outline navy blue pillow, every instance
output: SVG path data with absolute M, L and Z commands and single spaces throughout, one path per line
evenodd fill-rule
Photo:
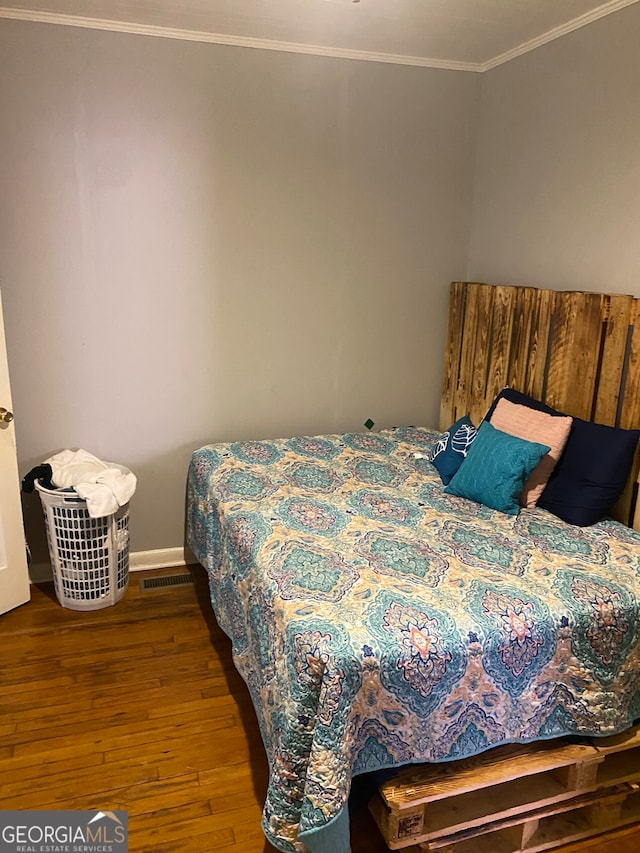
M 629 474 L 640 434 L 639 430 L 626 430 L 588 422 L 574 418 L 571 432 L 564 452 L 538 502 L 538 506 L 546 509 L 569 523 L 581 526 L 588 526 L 600 520 L 609 512 L 624 490 Z
M 640 434 L 640 430 L 627 430 L 589 422 L 574 417 L 571 431 L 563 453 L 552 474 L 537 504 L 567 522 L 579 526 L 590 526 L 605 517 L 622 493 L 627 481 Z M 506 388 L 498 396 L 487 414 L 489 418 L 500 398 L 554 415 L 564 414 L 514 389 Z
M 437 469 L 443 482 L 446 486 L 456 473 L 466 456 L 469 448 L 476 437 L 477 430 L 467 414 L 454 423 L 450 428 L 437 439 L 430 454 L 429 459 Z

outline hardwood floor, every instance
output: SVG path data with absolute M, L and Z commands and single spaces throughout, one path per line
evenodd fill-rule
M 112 608 L 83 613 L 63 609 L 56 600 L 52 585 L 34 586 L 32 602 L 0 618 L 0 809 L 126 809 L 129 814 L 129 853 L 274 853 L 260 829 L 261 806 L 267 782 L 267 767 L 259 732 L 246 687 L 231 662 L 230 643 L 213 618 L 203 569 L 192 567 L 195 584 L 140 591 L 140 574 L 133 574 L 125 598 Z M 640 833 L 636 830 L 562 849 L 564 853 L 636 853 L 640 848 Z M 365 807 L 352 817 L 353 853 L 385 853 L 387 849 Z

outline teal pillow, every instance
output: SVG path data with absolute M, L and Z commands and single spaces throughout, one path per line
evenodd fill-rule
M 477 436 L 469 448 L 466 457 L 444 492 L 472 500 L 508 514 L 517 515 L 519 510 L 519 498 L 525 481 L 541 459 L 550 449 L 547 445 L 526 441 L 496 429 L 486 420 L 479 427 Z

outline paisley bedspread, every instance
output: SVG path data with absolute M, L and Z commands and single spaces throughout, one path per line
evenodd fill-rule
M 270 780 L 263 816 L 263 832 L 278 850 L 349 853 L 349 828 L 346 804 L 353 775 L 409 763 L 458 759 L 506 742 L 538 740 L 570 734 L 608 735 L 628 727 L 640 714 L 640 535 L 611 520 L 586 528 L 572 527 L 540 509 L 523 509 L 516 518 L 447 494 L 427 457 L 437 433 L 409 426 L 381 432 L 211 445 L 193 453 L 188 484 L 188 543 L 209 574 L 212 604 L 219 623 L 232 640 L 235 664 L 249 686 L 269 760 Z

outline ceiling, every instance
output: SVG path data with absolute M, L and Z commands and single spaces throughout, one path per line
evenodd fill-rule
M 226 44 L 238 44 L 248 47 L 482 72 L 640 0 L 445 0 L 0 0 L 0 17 Z

